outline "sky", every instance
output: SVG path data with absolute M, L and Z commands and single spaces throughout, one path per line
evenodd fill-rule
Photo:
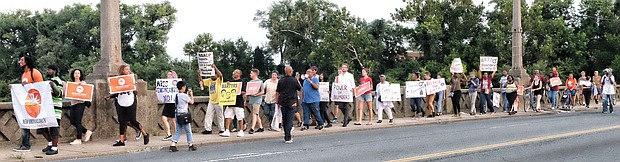
M 257 10 L 266 10 L 272 4 L 279 0 L 173 0 L 170 4 L 178 10 L 176 15 L 177 20 L 168 35 L 167 49 L 167 53 L 174 58 L 187 60 L 188 58 L 183 55 L 183 48 L 184 44 L 194 40 L 197 35 L 204 33 L 208 33 L 212 34 L 215 40 L 230 39 L 234 40 L 242 37 L 253 46 L 260 46 L 267 43 L 266 30 L 259 28 L 258 23 L 253 21 L 254 16 Z M 396 8 L 400 8 L 406 5 L 402 0 L 328 0 L 341 7 L 345 7 L 354 15 L 370 21 L 381 18 L 390 19 L 390 13 L 394 12 Z M 96 5 L 101 0 L 0 0 L 0 12 L 10 12 L 19 9 L 38 10 L 49 9 L 58 10 L 67 5 L 78 3 Z M 130 4 L 159 3 L 164 0 L 121 0 L 121 3 Z M 484 2 L 486 5 L 488 0 L 474 0 L 475 5 Z M 273 60 L 279 60 L 277 57 Z

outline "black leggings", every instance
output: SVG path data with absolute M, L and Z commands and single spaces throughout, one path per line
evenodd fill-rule
M 134 102 L 131 106 L 127 107 L 120 106 L 117 101 L 115 103 L 116 109 L 119 122 L 119 133 L 120 135 L 124 135 L 126 131 L 128 123 L 129 124 L 134 126 L 138 129 L 141 129 L 141 125 L 136 119 L 136 100 L 134 100 Z
M 508 101 L 509 105 L 508 103 L 508 109 L 512 111 L 516 111 L 516 109 L 513 109 L 513 106 L 515 101 L 517 97 L 517 92 L 511 92 L 513 93 L 508 93 L 506 94 Z
M 586 105 L 587 106 L 589 106 L 591 98 L 592 92 L 590 88 L 584 88 L 582 92 L 583 92 L 584 97 Z
M 71 106 L 70 113 L 70 121 L 71 125 L 75 126 L 76 128 L 77 135 L 77 139 L 82 139 L 82 134 L 84 134 L 88 131 L 87 130 L 82 124 L 82 121 L 83 115 L 85 108 L 85 104 L 83 103 L 79 103 L 75 105 L 73 105 Z
M 453 107 L 455 115 L 457 115 L 461 112 L 460 101 L 462 94 L 462 93 L 459 89 L 458 91 L 454 91 L 453 94 L 452 99 L 451 97 L 452 101 Z
M 320 113 L 322 117 L 323 120 L 324 118 L 325 123 L 329 123 L 330 119 L 329 121 L 328 106 L 328 102 L 320 102 L 319 105 L 320 109 Z

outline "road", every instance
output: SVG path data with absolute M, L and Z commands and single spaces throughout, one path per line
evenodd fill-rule
M 414 160 L 429 161 L 620 161 L 620 156 L 617 152 L 620 147 L 620 114 L 603 114 L 599 112 L 578 112 L 573 113 L 539 116 L 529 116 L 467 121 L 451 123 L 413 126 L 331 134 L 294 138 L 294 144 L 284 144 L 282 139 L 201 147 L 195 152 L 189 152 L 186 147 L 181 147 L 179 152 L 170 153 L 166 150 L 74 160 L 78 161 L 100 162 L 119 161 L 203 161 L 207 162 L 226 161 L 375 161 L 410 161 Z M 185 136 L 181 137 L 181 145 L 184 145 Z

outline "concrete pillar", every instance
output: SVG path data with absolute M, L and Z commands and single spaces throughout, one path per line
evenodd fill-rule
M 522 55 L 523 50 L 522 45 L 522 38 L 521 15 L 521 0 L 513 0 L 513 12 L 512 35 L 512 66 L 509 72 L 515 79 L 519 79 L 519 85 L 525 85 L 529 82 L 530 78 L 525 69 L 523 68 Z

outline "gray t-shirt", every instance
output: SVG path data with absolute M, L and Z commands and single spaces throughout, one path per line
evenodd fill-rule
M 190 98 L 189 95 L 188 95 L 184 93 L 178 93 L 177 98 L 176 109 L 176 113 L 187 113 L 190 111 L 188 110 Z
M 262 102 L 263 97 L 262 95 L 260 96 L 255 97 L 250 95 L 252 94 L 248 94 L 249 96 L 248 95 L 249 104 L 261 104 Z M 261 84 L 259 91 L 260 92 L 263 88 L 264 90 L 264 85 L 262 81 L 259 79 L 255 80 L 251 80 L 250 82 L 260 82 Z

